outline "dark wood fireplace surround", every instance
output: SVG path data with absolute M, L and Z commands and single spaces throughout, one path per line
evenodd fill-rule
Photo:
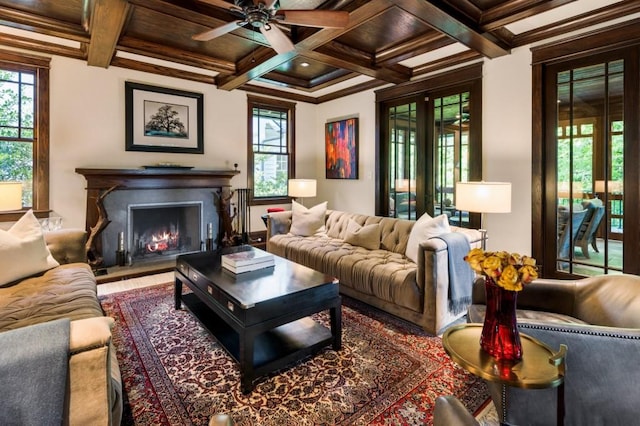
M 218 191 L 220 202 L 217 207 L 220 219 L 222 210 L 226 208 L 224 204 L 231 192 L 231 178 L 240 173 L 238 170 L 216 170 L 161 167 L 157 168 L 121 169 L 77 168 L 76 173 L 83 175 L 87 181 L 86 228 L 88 235 L 86 247 L 87 255 L 90 264 L 96 269 L 102 267 L 102 242 L 98 236 L 110 223 L 103 201 L 110 192 L 117 190 L 152 189 L 203 188 L 211 188 Z M 221 226 L 217 240 L 218 244 L 224 237 L 225 227 Z

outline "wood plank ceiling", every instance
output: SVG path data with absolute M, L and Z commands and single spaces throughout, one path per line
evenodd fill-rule
M 315 9 L 348 11 L 350 23 L 344 28 L 317 28 L 278 24 L 295 45 L 294 51 L 277 55 L 260 32 L 247 25 L 209 41 L 194 41 L 193 35 L 238 19 L 238 15 L 231 11 L 196 0 L 0 0 L 0 25 L 24 31 L 17 35 L 0 32 L 0 45 L 65 56 L 85 60 L 89 65 L 101 67 L 118 66 L 214 84 L 221 90 L 239 89 L 315 103 L 322 102 L 373 87 L 406 82 L 439 69 L 484 58 L 497 58 L 510 53 L 512 48 L 640 12 L 640 0 L 605 1 L 603 7 L 569 16 L 516 34 L 507 28 L 512 24 L 578 1 L 570 0 L 281 0 L 275 4 L 282 9 Z M 461 46 L 455 53 L 417 63 L 415 59 L 454 45 Z

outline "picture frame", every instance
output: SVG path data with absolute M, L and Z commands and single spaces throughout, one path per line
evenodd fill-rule
M 328 121 L 325 125 L 325 157 L 326 179 L 358 179 L 358 154 L 359 148 L 358 133 L 358 117 L 351 117 Z
M 132 151 L 204 154 L 203 138 L 203 94 L 130 82 L 125 82 L 125 105 L 126 123 L 125 151 Z

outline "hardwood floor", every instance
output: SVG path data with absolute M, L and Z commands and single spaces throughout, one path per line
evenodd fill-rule
M 139 288 L 165 283 L 172 282 L 174 281 L 174 271 L 137 277 L 129 279 L 98 284 L 97 288 L 98 296 Z

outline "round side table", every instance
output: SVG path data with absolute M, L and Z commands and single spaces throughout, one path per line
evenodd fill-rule
M 451 327 L 443 334 L 443 347 L 452 360 L 471 373 L 488 381 L 498 383 L 507 386 L 529 389 L 557 388 L 557 424 L 561 426 L 564 422 L 564 385 L 566 345 L 560 345 L 559 351 L 555 352 L 542 342 L 525 334 L 520 333 L 523 349 L 523 355 L 521 360 L 516 362 L 505 362 L 499 361 L 482 350 L 479 343 L 482 330 L 482 324 L 466 324 Z M 501 422 L 506 422 L 507 406 L 506 393 L 503 387 Z

